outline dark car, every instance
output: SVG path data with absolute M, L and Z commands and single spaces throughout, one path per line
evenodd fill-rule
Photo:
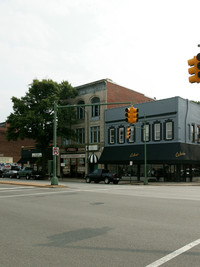
M 42 179 L 43 177 L 42 172 L 40 171 L 35 171 L 33 168 L 29 167 L 24 167 L 23 169 L 19 170 L 17 174 L 17 178 L 25 177 L 27 179 Z
M 120 180 L 119 174 L 118 176 L 117 173 L 113 173 L 108 171 L 109 170 L 103 169 L 97 169 L 91 173 L 87 174 L 86 174 L 85 178 L 87 183 L 91 183 L 89 182 L 94 181 L 96 183 L 100 183 L 98 182 L 104 181 L 105 184 L 110 184 L 108 183 L 113 182 L 113 184 L 118 184 Z

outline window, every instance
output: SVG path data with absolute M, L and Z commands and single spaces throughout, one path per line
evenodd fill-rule
M 90 142 L 93 143 L 99 143 L 100 141 L 100 127 L 98 126 L 94 126 L 96 127 L 91 127 L 90 130 Z
M 115 128 L 110 128 L 109 131 L 109 142 L 110 144 L 114 144 L 115 142 Z
M 198 125 L 197 128 L 197 142 L 200 143 L 200 125 Z
M 155 122 L 157 123 L 154 123 L 154 128 L 153 137 L 155 141 L 157 141 L 161 140 L 161 124 L 159 122 Z
M 93 105 L 95 106 L 91 106 L 91 117 L 99 117 L 100 115 L 100 106 L 98 105 Z M 99 103 L 100 101 L 101 100 L 97 97 L 94 97 L 91 102 L 93 104 Z
M 71 140 L 67 140 L 69 139 L 63 137 L 62 140 L 62 145 L 65 146 L 66 146 L 71 144 Z
M 135 126 L 130 126 L 130 138 L 128 140 L 129 143 L 135 142 Z
M 85 110 L 84 106 L 82 107 L 77 107 L 77 119 L 84 119 L 85 117 Z M 84 104 L 83 105 L 85 104 L 84 101 L 80 101 L 79 100 L 78 105 Z
M 195 142 L 195 126 L 193 123 L 191 126 L 191 141 L 194 142 Z
M 144 141 L 148 142 L 150 139 L 150 125 L 149 124 L 145 124 L 144 126 L 143 124 L 143 143 Z
M 118 127 L 118 142 L 120 143 L 124 143 L 125 135 L 124 136 L 125 130 L 124 132 L 124 127 L 120 127 L 119 129 Z
M 169 122 L 166 122 L 165 126 L 166 124 L 166 140 L 170 140 L 173 139 L 173 126 L 172 121 L 167 121 Z
M 77 142 L 79 144 L 84 144 L 85 142 L 85 129 L 83 128 L 78 128 L 77 130 L 76 128 Z

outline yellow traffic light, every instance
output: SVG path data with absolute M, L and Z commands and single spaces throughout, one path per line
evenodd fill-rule
M 126 140 L 130 139 L 131 131 L 130 127 L 127 127 L 126 139 L 128 139 Z
M 125 117 L 126 115 L 126 119 L 125 121 L 129 123 L 136 123 L 138 120 L 138 111 L 139 111 L 138 109 L 133 107 L 133 106 L 130 107 L 125 109 L 126 112 Z
M 188 73 L 192 75 L 192 76 L 189 77 L 189 82 L 192 83 L 200 83 L 200 52 L 198 55 L 193 58 L 189 60 L 188 61 L 188 65 L 192 67 L 188 69 Z

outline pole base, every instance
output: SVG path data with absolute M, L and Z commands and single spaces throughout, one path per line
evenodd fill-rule
M 55 176 L 56 177 L 52 177 L 51 181 L 51 185 L 58 185 L 58 178 Z

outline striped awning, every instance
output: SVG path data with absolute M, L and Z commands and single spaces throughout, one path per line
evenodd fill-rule
M 98 157 L 94 154 L 90 155 L 88 158 L 88 162 L 92 164 L 96 164 L 98 161 Z

